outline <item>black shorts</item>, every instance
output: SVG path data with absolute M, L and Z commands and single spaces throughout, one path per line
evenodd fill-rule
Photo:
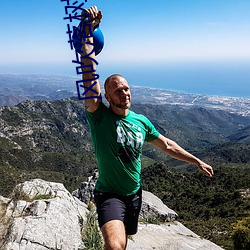
M 97 209 L 99 226 L 100 228 L 107 222 L 113 220 L 120 220 L 124 222 L 126 233 L 128 235 L 132 235 L 136 233 L 138 229 L 138 220 L 141 207 L 142 199 L 142 189 L 140 188 L 136 194 L 128 196 L 123 196 L 116 194 L 111 193 L 101 192 L 94 190 L 94 197 Z

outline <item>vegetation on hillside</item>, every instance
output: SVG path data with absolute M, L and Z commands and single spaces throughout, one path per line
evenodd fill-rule
M 234 244 L 234 249 L 237 250 L 249 250 L 250 248 L 250 216 L 249 216 L 240 220 L 233 224 L 233 232 L 232 236 Z
M 209 178 L 199 172 L 191 173 L 186 173 L 174 172 L 163 163 L 157 163 L 144 169 L 142 175 L 144 189 L 152 192 L 162 199 L 165 204 L 176 211 L 179 216 L 179 221 L 183 222 L 186 226 L 201 236 L 210 240 L 227 249 L 233 249 L 233 222 L 249 217 L 250 203 L 249 197 L 247 198 L 241 195 L 241 190 L 249 188 L 250 178 L 250 165 L 242 164 L 225 164 L 215 168 L 215 177 Z

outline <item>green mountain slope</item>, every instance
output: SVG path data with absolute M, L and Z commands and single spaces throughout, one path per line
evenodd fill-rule
M 60 182 L 64 183 L 69 190 L 76 188 L 79 183 L 86 178 L 87 174 L 97 167 L 96 160 L 94 155 L 88 126 L 82 103 L 73 98 L 51 102 L 49 101 L 27 101 L 12 107 L 0 107 L 0 164 L 2 173 L 0 182 L 1 194 L 7 194 L 12 188 L 15 182 L 19 182 L 29 178 L 37 177 L 46 178 L 50 177 L 54 180 L 56 175 Z M 193 109 L 187 109 L 177 108 L 173 106 L 167 106 L 141 105 L 133 105 L 133 110 L 147 116 L 161 133 L 176 141 L 181 145 L 193 153 L 201 155 L 209 148 L 217 146 L 230 141 L 227 137 L 241 128 L 245 128 L 250 125 L 250 118 L 231 114 L 227 112 L 212 110 L 206 110 L 201 108 Z M 169 162 L 169 166 L 174 166 L 180 164 L 172 161 L 166 156 L 157 150 L 145 144 L 144 150 L 145 156 L 143 159 L 144 166 L 147 166 L 156 161 L 162 160 Z
M 26 178 L 34 178 L 34 176 L 42 178 L 50 177 L 54 180 L 54 176 L 60 176 L 59 181 L 63 182 L 70 189 L 76 188 L 80 181 L 85 179 L 88 172 L 96 167 L 96 161 L 93 154 L 92 145 L 85 115 L 83 111 L 83 107 L 82 103 L 70 100 L 52 102 L 42 101 L 27 101 L 16 106 L 12 107 L 2 107 L 0 113 L 1 130 L 0 137 L 0 165 L 6 170 L 0 183 L 6 183 L 5 177 L 9 180 L 8 183 L 12 183 L 18 181 L 22 181 Z M 2 189 L 1 194 L 7 194 L 12 188 L 10 184 L 8 189 Z
M 203 174 L 198 172 L 194 173 L 179 173 L 174 172 L 163 163 L 158 163 L 143 170 L 142 174 L 143 188 L 155 194 L 162 199 L 164 203 L 176 211 L 179 215 L 179 219 L 182 223 L 202 237 L 210 240 L 228 250 L 234 250 L 233 241 L 231 236 L 233 231 L 233 224 L 242 219 L 249 217 L 250 207 L 250 199 L 245 196 L 241 195 L 241 191 L 249 189 L 250 177 L 250 164 L 230 164 L 226 163 L 218 165 L 214 161 L 215 175 L 213 178 L 206 178 Z M 243 237 L 249 237 L 247 228 L 245 233 L 241 231 Z

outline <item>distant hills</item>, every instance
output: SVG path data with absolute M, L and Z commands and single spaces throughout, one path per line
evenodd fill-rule
M 0 181 L 2 185 L 6 186 L 0 189 L 5 191 L 11 187 L 13 183 L 33 175 L 39 177 L 47 178 L 50 180 L 57 180 L 67 184 L 72 188 L 73 183 L 78 182 L 78 176 L 86 176 L 88 172 L 96 166 L 90 139 L 89 130 L 87 127 L 87 123 L 82 104 L 79 102 L 68 100 L 63 101 L 56 101 L 52 102 L 46 101 L 27 101 L 12 107 L 0 107 L 0 156 L 1 176 L 5 176 Z
M 25 100 L 49 100 L 47 101 L 55 100 L 77 96 L 76 87 L 76 80 L 79 80 L 79 77 L 76 77 L 64 75 L 52 75 L 30 74 L 0 74 L 0 106 L 13 106 Z M 250 116 L 250 99 L 230 97 L 212 96 L 174 92 L 160 89 L 135 86 L 131 86 L 131 90 L 133 99 L 133 103 L 140 104 L 169 105 L 188 108 L 191 107 L 197 107 L 210 108 L 227 111 L 245 116 Z
M 248 127 L 250 126 L 246 127 L 242 129 L 234 134 L 228 137 L 228 138 L 231 142 L 235 142 L 246 143 L 250 144 L 250 127 Z
M 12 106 L 17 104 L 25 100 L 54 100 L 61 99 L 74 96 L 76 93 L 75 80 L 78 79 L 70 76 L 58 75 L 51 75 L 29 74 L 0 74 L 0 106 Z

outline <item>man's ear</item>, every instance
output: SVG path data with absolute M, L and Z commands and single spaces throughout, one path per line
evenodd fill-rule
M 105 92 L 105 97 L 108 102 L 109 100 L 109 98 L 107 94 Z

